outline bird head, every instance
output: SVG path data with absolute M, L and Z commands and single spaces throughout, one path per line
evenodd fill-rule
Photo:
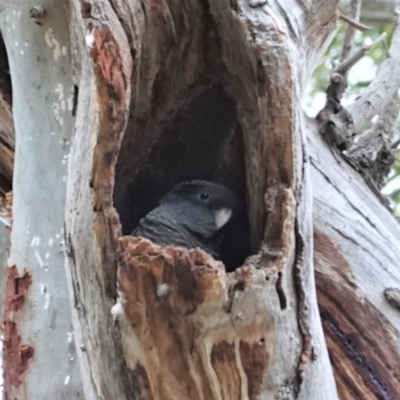
M 205 237 L 210 237 L 238 215 L 240 207 L 240 199 L 236 192 L 220 184 L 212 182 L 197 180 L 186 182 L 179 184 L 160 201 L 160 204 L 173 206 L 177 212 L 177 217 L 186 228 Z

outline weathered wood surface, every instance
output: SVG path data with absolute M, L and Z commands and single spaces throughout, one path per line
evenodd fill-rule
M 340 399 L 366 398 L 371 399 L 396 398 L 400 392 L 400 365 L 398 361 L 400 352 L 400 312 L 386 301 L 384 293 L 387 288 L 400 288 L 400 225 L 370 190 L 360 176 L 344 161 L 339 162 L 319 136 L 313 122 L 309 121 L 309 145 L 311 157 L 313 190 L 314 246 L 314 255 L 318 293 L 318 300 L 330 354 L 333 365 Z

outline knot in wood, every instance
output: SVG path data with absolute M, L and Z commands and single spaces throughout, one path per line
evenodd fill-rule
M 30 18 L 32 18 L 35 22 L 36 24 L 41 25 L 42 23 L 42 21 L 45 17 L 47 12 L 46 11 L 46 10 L 42 4 L 38 4 L 30 9 Z

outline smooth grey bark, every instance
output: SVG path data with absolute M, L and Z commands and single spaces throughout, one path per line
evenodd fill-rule
M 80 372 L 75 352 L 75 346 L 64 266 L 64 219 L 65 187 L 70 140 L 74 124 L 72 113 L 73 95 L 72 72 L 70 58 L 70 41 L 66 16 L 68 3 L 50 0 L 42 2 L 47 11 L 46 21 L 39 27 L 29 18 L 29 9 L 37 4 L 33 1 L 3 3 L 0 22 L 1 30 L 6 44 L 11 73 L 13 92 L 13 110 L 17 143 L 13 187 L 13 220 L 9 266 L 15 266 L 19 277 L 30 276 L 31 285 L 24 295 L 24 306 L 13 308 L 13 293 L 7 292 L 5 320 L 8 325 L 17 327 L 11 338 L 5 337 L 4 367 L 5 371 L 5 397 L 11 399 L 76 399 L 82 395 Z M 28 349 L 26 359 L 13 356 L 22 352 L 21 348 Z M 25 376 L 18 376 L 25 362 L 29 365 Z M 11 290 L 19 278 L 9 276 L 9 283 Z

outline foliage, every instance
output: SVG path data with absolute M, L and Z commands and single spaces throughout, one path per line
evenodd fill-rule
M 387 35 L 385 43 L 374 47 L 350 70 L 348 81 L 349 85 L 342 101 L 343 106 L 350 104 L 363 92 L 364 88 L 368 86 L 375 75 L 379 66 L 387 56 L 388 48 L 391 41 L 393 29 L 393 25 L 389 24 L 375 26 L 371 31 L 356 33 L 354 43 L 355 48 L 362 46 L 364 44 L 369 44 L 383 33 Z M 325 92 L 329 82 L 329 76 L 332 69 L 338 62 L 340 56 L 346 25 L 341 23 L 337 33 L 325 54 L 321 63 L 315 70 L 308 86 L 304 106 L 307 113 L 314 116 L 323 106 L 325 102 Z M 389 197 L 393 205 L 394 211 L 397 216 L 400 216 L 400 156 L 393 166 L 391 173 L 388 179 L 387 183 L 382 192 Z M 400 101 L 399 92 L 396 97 Z M 397 132 L 395 139 L 399 138 Z

